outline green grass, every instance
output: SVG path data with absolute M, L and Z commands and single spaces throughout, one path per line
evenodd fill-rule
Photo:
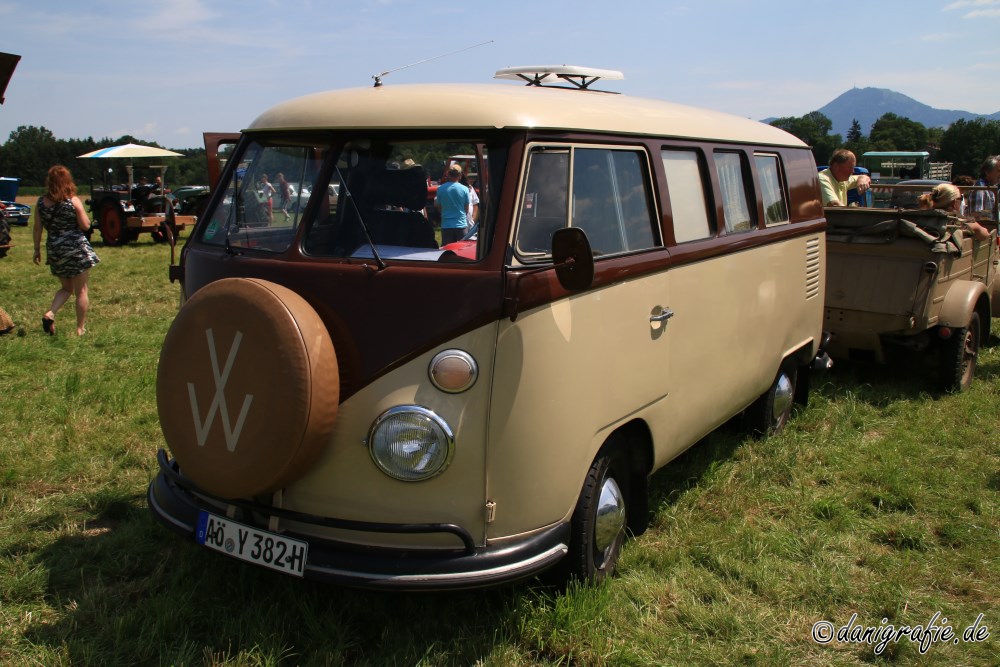
M 103 261 L 91 274 L 92 309 L 86 337 L 72 336 L 72 310 L 60 312 L 55 338 L 42 335 L 39 322 L 57 284 L 45 268 L 32 265 L 30 229 L 14 228 L 15 249 L 0 264 L 0 305 L 16 320 L 18 331 L 0 339 L 0 661 L 5 665 L 863 665 L 996 665 L 1000 627 L 1000 346 L 984 349 L 973 390 L 961 395 L 935 394 L 920 367 L 871 368 L 844 364 L 816 380 L 811 402 L 779 437 L 757 442 L 727 430 L 713 435 L 652 478 L 652 527 L 625 547 L 618 577 L 597 587 L 572 587 L 565 593 L 531 582 L 478 592 L 437 594 L 374 593 L 302 582 L 212 554 L 170 533 L 151 518 L 144 497 L 162 441 L 155 408 L 155 373 L 160 343 L 177 308 L 179 291 L 166 280 L 169 249 L 145 238 L 125 248 L 96 248 Z M 959 634 L 982 613 L 992 636 L 984 642 L 939 643 L 922 656 L 910 641 L 890 644 L 880 657 L 866 644 L 815 644 L 809 630 L 820 619 L 844 626 L 855 612 L 861 625 L 923 625 L 939 610 Z

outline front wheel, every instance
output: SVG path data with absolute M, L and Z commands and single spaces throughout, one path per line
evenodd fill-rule
M 628 467 L 620 451 L 616 449 L 605 449 L 599 454 L 589 470 L 571 521 L 571 536 L 569 550 L 564 560 L 564 572 L 567 578 L 597 582 L 613 574 L 625 539 L 625 529 L 628 517 Z
M 942 386 L 945 391 L 954 392 L 959 392 L 967 390 L 973 382 L 980 345 L 980 319 L 978 313 L 973 312 L 967 327 L 954 330 L 950 338 L 943 340 L 940 351 L 940 363 Z
M 782 430 L 787 423 L 791 415 L 796 391 L 797 371 L 795 367 L 788 368 L 782 367 L 768 390 L 763 394 L 747 409 L 745 414 L 747 426 L 752 434 L 759 437 L 766 437 L 776 434 Z

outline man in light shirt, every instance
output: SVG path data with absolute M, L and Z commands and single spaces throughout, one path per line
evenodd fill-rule
M 828 168 L 819 173 L 818 177 L 821 195 L 821 202 L 823 206 L 847 206 L 847 191 L 854 188 L 858 188 L 859 194 L 863 195 L 871 187 L 871 178 L 866 174 L 856 175 L 852 172 L 856 164 L 856 157 L 851 151 L 844 149 L 838 149 L 832 154 Z

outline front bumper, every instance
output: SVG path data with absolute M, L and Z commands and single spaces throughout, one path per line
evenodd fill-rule
M 308 559 L 305 566 L 305 576 L 310 579 L 364 588 L 402 590 L 441 590 L 483 587 L 529 577 L 546 569 L 563 557 L 568 549 L 570 524 L 560 524 L 514 542 L 506 542 L 501 546 L 476 546 L 467 531 L 453 524 L 382 524 L 320 517 L 263 505 L 249 501 L 214 500 L 231 504 L 235 511 L 234 519 L 266 529 L 268 517 L 275 516 L 306 524 L 343 528 L 360 532 L 405 533 L 450 533 L 462 541 L 462 548 L 429 551 L 401 548 L 373 547 L 326 540 L 289 531 L 283 534 L 309 543 Z M 199 511 L 220 512 L 218 507 L 204 501 L 212 496 L 199 490 L 181 474 L 175 461 L 170 460 L 161 449 L 158 455 L 160 471 L 148 487 L 148 505 L 154 516 L 175 532 L 194 540 Z

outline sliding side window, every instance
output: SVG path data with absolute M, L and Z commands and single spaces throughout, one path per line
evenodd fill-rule
M 777 155 L 771 154 L 755 154 L 754 158 L 763 200 L 764 209 L 765 225 L 769 226 L 789 223 L 789 218 L 785 192 L 782 179 L 779 159 Z
M 698 154 L 691 150 L 662 150 L 661 157 L 666 177 L 667 189 L 670 201 L 675 242 L 680 243 L 707 238 L 713 235 L 706 203 L 702 165 Z
M 750 170 L 744 168 L 744 157 L 742 153 L 717 151 L 715 155 L 715 162 L 722 198 L 726 233 L 746 232 L 756 228 L 748 203 L 747 191 L 748 181 L 746 177 Z
M 516 252 L 523 259 L 547 259 L 550 255 L 554 231 L 569 226 L 585 230 L 595 256 L 613 255 L 659 246 L 655 212 L 652 201 L 648 166 L 643 151 L 618 149 L 563 147 L 535 147 L 530 153 L 519 218 Z

